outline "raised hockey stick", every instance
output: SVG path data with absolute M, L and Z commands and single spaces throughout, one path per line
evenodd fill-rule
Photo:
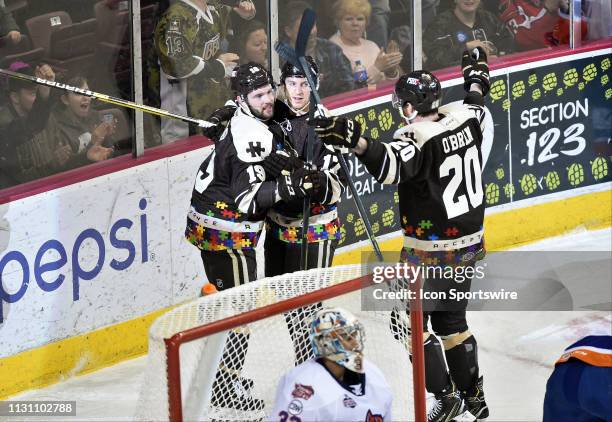
M 302 70 L 306 77 L 311 88 L 311 99 L 319 109 L 324 110 L 320 97 L 316 88 L 312 74 L 304 56 L 299 56 L 297 50 L 293 50 L 286 43 L 278 42 L 274 48 L 280 56 Z M 347 182 L 357 208 L 366 228 L 367 234 L 377 256 L 380 262 L 384 261 L 382 254 L 377 241 L 374 235 L 373 230 L 358 192 L 351 178 L 347 163 L 344 157 L 340 152 L 336 152 L 340 165 L 346 176 Z
M 104 102 L 144 112 L 166 118 L 169 118 L 195 124 L 204 128 L 216 125 L 207 121 L 186 116 L 174 113 L 164 110 L 115 97 L 72 86 L 62 83 L 35 77 L 4 69 L 0 69 L 0 73 L 10 77 L 27 81 L 41 85 L 71 92 Z
M 308 40 L 316 20 L 316 13 L 311 9 L 306 9 L 303 13 L 295 44 L 295 54 L 299 57 L 304 57 Z M 306 271 L 308 264 L 308 232 L 310 212 L 310 207 L 311 199 L 308 193 L 304 199 L 303 206 L 302 237 L 301 241 L 300 268 Z M 312 164 L 314 149 L 314 139 L 315 133 L 313 128 L 309 126 L 305 145 L 306 151 L 305 160 L 308 165 Z M 314 108 L 309 106 L 309 118 L 314 118 Z M 312 89 L 311 88 L 310 101 L 311 104 L 316 104 Z M 303 61 L 297 68 L 303 68 L 307 67 Z

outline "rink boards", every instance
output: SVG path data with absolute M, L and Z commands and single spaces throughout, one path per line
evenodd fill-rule
M 193 298 L 205 278 L 197 250 L 182 239 L 195 170 L 212 147 L 190 146 L 186 152 L 171 152 L 131 163 L 118 170 L 87 173 L 89 169 L 77 170 L 75 178 L 58 188 L 24 196 L 0 205 L 0 309 L 0 399 L 20 391 L 52 383 L 64 377 L 90 371 L 146 352 L 146 330 L 151 321 L 168 307 Z M 609 110 L 612 93 L 609 66 L 610 48 L 493 71 L 492 81 L 495 88 L 487 105 L 495 117 L 495 139 L 484 172 L 487 205 L 486 234 L 487 249 L 501 249 L 559 234 L 580 226 L 592 229 L 610 226 L 611 199 L 609 138 L 602 137 L 602 110 Z M 400 250 L 396 199 L 392 188 L 382 189 L 354 159 L 350 159 L 351 172 L 384 250 Z M 399 123 L 386 94 L 337 109 L 366 122 L 366 135 L 376 139 L 386 139 Z M 359 251 L 367 248 L 362 225 L 347 194 L 341 204 L 341 217 L 344 223 L 343 243 L 337 253 L 335 265 L 359 261 Z M 444 81 L 446 100 L 458 99 L 460 79 Z

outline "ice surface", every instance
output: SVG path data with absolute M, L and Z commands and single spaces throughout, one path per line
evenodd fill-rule
M 603 334 L 612 335 L 612 314 L 607 311 L 597 311 L 573 312 L 471 312 L 468 316 L 471 330 L 478 340 L 481 371 L 484 376 L 484 387 L 491 414 L 490 421 L 541 421 L 543 400 L 546 382 L 555 361 L 567 345 L 586 334 Z M 146 360 L 144 356 L 90 374 L 74 377 L 52 386 L 12 396 L 10 400 L 77 400 L 77 415 L 74 420 L 93 420 L 116 421 L 130 420 L 135 410 Z M 519 248 L 516 250 L 551 251 L 612 251 L 611 228 L 595 231 L 580 230 L 565 236 L 549 239 Z

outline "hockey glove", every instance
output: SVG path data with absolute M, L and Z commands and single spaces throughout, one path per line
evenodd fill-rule
M 326 144 L 338 148 L 354 148 L 357 144 L 361 135 L 361 127 L 358 121 L 344 117 L 332 116 L 334 117 L 317 117 L 309 120 L 308 124 L 314 127 L 321 141 Z
M 214 142 L 218 141 L 220 136 L 226 128 L 227 124 L 234 114 L 237 108 L 235 105 L 226 105 L 222 107 L 215 110 L 206 120 L 216 125 L 209 127 L 202 130 L 203 134 Z
M 304 162 L 297 157 L 290 155 L 287 151 L 281 150 L 273 152 L 266 157 L 261 164 L 264 168 L 266 172 L 266 177 L 274 179 L 278 178 L 283 171 L 288 173 L 294 170 L 296 170 L 304 166 Z
M 302 168 L 297 170 L 290 174 L 281 174 L 277 181 L 277 191 L 281 200 L 288 203 L 304 198 L 306 195 L 308 190 L 312 189 L 312 184 L 306 181 L 306 176 L 309 171 Z
M 464 79 L 464 88 L 468 93 L 472 84 L 475 83 L 481 86 L 483 97 L 489 92 L 490 84 L 489 70 L 486 52 L 480 47 L 476 47 L 471 52 L 467 50 L 463 52 L 462 61 L 462 71 Z
M 311 198 L 313 202 L 320 202 L 324 201 L 327 195 L 327 177 L 323 171 L 310 170 L 305 176 L 305 184 L 310 187 L 310 189 L 306 189 Z

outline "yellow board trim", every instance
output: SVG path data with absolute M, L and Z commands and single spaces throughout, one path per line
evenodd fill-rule
M 9 357 L 0 359 L 0 400 L 26 390 L 44 387 L 72 376 L 88 373 L 147 353 L 147 335 L 150 324 L 168 308 L 138 318 L 88 333 L 59 341 Z M 488 250 L 503 250 L 550 237 L 562 235 L 578 227 L 590 230 L 600 229 L 612 226 L 612 190 L 587 194 L 556 201 L 491 214 L 485 218 L 486 245 Z M 372 249 L 369 244 L 334 257 L 334 265 L 360 263 L 361 253 Z M 381 250 L 399 251 L 402 246 L 401 236 L 381 243 Z
M 0 359 L 0 400 L 25 390 L 39 388 L 53 384 L 74 376 L 89 373 L 125 360 L 143 355 L 147 352 L 147 337 L 148 329 L 153 321 L 169 309 L 163 309 L 138 318 L 107 327 L 85 334 L 65 339 L 34 349 L 22 352 L 12 356 Z
M 601 229 L 612 225 L 612 189 L 573 197 L 557 201 L 544 203 L 522 208 L 514 208 L 510 210 L 492 214 L 485 217 L 485 243 L 487 251 L 496 251 L 509 249 L 551 237 L 562 235 L 579 227 L 589 230 Z M 361 262 L 361 254 L 372 250 L 372 246 L 368 243 L 363 246 L 334 257 L 333 265 L 345 265 Z M 400 251 L 403 243 L 403 238 L 399 236 L 379 243 L 381 250 L 389 252 Z

